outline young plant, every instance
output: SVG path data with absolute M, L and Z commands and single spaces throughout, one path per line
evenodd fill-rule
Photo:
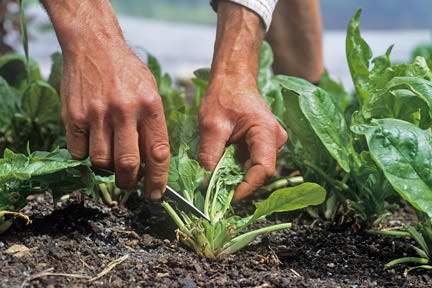
M 66 149 L 57 149 L 52 152 L 48 152 L 36 151 L 26 156 L 22 154 L 16 154 L 6 148 L 4 156 L 0 161 L 0 232 L 5 231 L 11 223 L 13 218 L 27 203 L 26 197 L 30 195 L 41 193 L 45 191 L 51 191 L 55 202 L 63 196 L 77 190 L 85 190 L 85 193 L 97 200 L 99 197 L 96 187 L 100 182 L 91 168 L 91 164 L 88 160 L 82 161 L 74 160 Z
M 396 259 L 386 264 L 386 267 L 389 267 L 400 264 L 410 263 L 421 264 L 419 265 L 408 269 L 404 272 L 406 274 L 415 269 L 432 269 L 432 231 L 431 218 L 427 214 L 419 212 L 418 215 L 420 221 L 412 224 L 405 224 L 406 236 L 410 237 L 417 243 L 418 247 L 411 245 L 411 246 L 415 251 L 418 255 L 418 257 L 404 257 Z
M 177 235 L 181 242 L 185 244 L 201 256 L 212 259 L 224 254 L 231 254 L 242 248 L 255 239 L 258 235 L 272 231 L 291 227 L 290 223 L 279 224 L 255 230 L 239 235 L 244 229 L 250 226 L 255 222 L 261 220 L 275 212 L 289 211 L 319 204 L 325 199 L 325 190 L 317 184 L 306 183 L 296 187 L 280 189 L 272 193 L 269 198 L 256 204 L 256 209 L 253 215 L 243 218 L 235 215 L 230 203 L 236 187 L 243 179 L 244 173 L 240 166 L 235 159 L 235 146 L 228 147 L 211 175 L 207 188 L 203 190 L 203 183 L 204 175 L 209 175 L 196 161 L 189 158 L 186 145 L 181 145 L 178 156 L 172 158 L 171 162 L 169 184 L 173 188 L 183 193 L 184 197 L 209 217 L 210 221 L 205 220 L 180 210 L 176 211 L 169 202 L 162 202 L 163 206 L 178 226 Z

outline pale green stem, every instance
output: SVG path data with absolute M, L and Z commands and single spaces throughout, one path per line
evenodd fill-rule
M 385 264 L 386 267 L 390 267 L 398 264 L 409 263 L 410 263 L 428 264 L 429 260 L 424 258 L 416 257 L 402 257 L 404 258 L 399 258 L 389 262 L 390 263 Z
M 369 229 L 364 231 L 367 232 L 365 233 L 376 235 L 381 235 L 399 237 L 411 237 L 410 233 L 402 231 L 381 230 L 375 230 Z
M 176 224 L 182 231 L 187 233 L 188 231 L 184 223 L 179 216 L 167 201 L 163 201 L 161 205 L 164 207 L 170 216 L 174 221 Z
M 109 192 L 107 189 L 106 185 L 103 183 L 99 183 L 98 186 L 101 192 L 103 200 L 109 205 L 110 205 L 114 202 L 113 201 Z

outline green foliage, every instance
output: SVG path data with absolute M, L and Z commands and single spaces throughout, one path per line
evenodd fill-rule
M 96 189 L 96 185 L 100 182 L 92 170 L 89 160 L 83 161 L 73 160 L 67 150 L 57 149 L 52 152 L 36 152 L 32 153 L 28 156 L 21 154 L 16 154 L 6 148 L 3 158 L 0 159 L 0 214 L 4 213 L 0 218 L 0 228 L 6 221 L 5 211 L 11 212 L 18 211 L 24 207 L 27 203 L 26 198 L 28 195 L 35 194 L 50 190 L 53 195 L 54 203 L 64 195 L 82 189 L 96 200 L 99 196 Z
M 267 199 L 256 204 L 256 210 L 254 214 L 245 218 L 241 218 L 233 213 L 230 203 L 236 187 L 243 180 L 244 172 L 239 164 L 235 159 L 235 146 L 229 146 L 220 160 L 215 170 L 210 177 L 210 181 L 205 192 L 202 184 L 204 175 L 209 174 L 202 169 L 196 161 L 188 158 L 187 154 L 183 152 L 179 156 L 174 158 L 176 164 L 171 166 L 169 184 L 180 189 L 185 197 L 210 218 L 210 222 L 182 211 L 178 214 L 168 202 L 162 203 L 179 228 L 177 232 L 179 239 L 202 257 L 214 258 L 222 254 L 231 254 L 245 246 L 256 238 L 260 234 L 290 227 L 289 223 L 271 226 L 245 233 L 239 236 L 238 234 L 256 221 L 262 220 L 267 216 L 277 212 L 290 211 L 322 203 L 325 198 L 325 191 L 321 186 L 311 183 L 306 183 L 299 186 L 277 190 Z M 182 144 L 181 152 L 187 149 Z
M 373 58 L 372 52 L 369 46 L 361 36 L 359 28 L 360 9 L 353 17 L 348 26 L 346 40 L 346 50 L 348 63 L 355 89 L 353 94 L 347 93 L 340 84 L 332 80 L 326 72 L 321 79 L 319 88 L 301 79 L 282 75 L 271 76 L 266 71 L 271 64 L 272 56 L 269 51 L 261 51 L 261 67 L 258 79 L 260 90 L 266 102 L 291 136 L 288 145 L 291 157 L 301 171 L 305 181 L 315 181 L 329 191 L 327 200 L 320 209 L 309 209 L 312 215 L 334 218 L 341 206 L 350 211 L 358 227 L 370 228 L 389 215 L 389 210 L 395 205 L 386 205 L 386 201 L 398 193 L 421 211 L 429 213 L 432 202 L 432 193 L 430 186 L 431 155 L 430 134 L 432 111 L 431 99 L 432 92 L 431 71 L 425 59 L 420 56 L 414 57 L 412 63 L 393 65 L 390 60 L 391 46 L 384 55 Z M 284 108 L 276 108 L 273 103 L 283 103 L 276 106 Z M 263 45 L 263 50 L 270 49 L 267 45 Z
M 7 148 L 19 153 L 25 153 L 28 142 L 31 150 L 53 150 L 56 146 L 65 147 L 65 132 L 61 117 L 60 99 L 58 94 L 60 85 L 62 65 L 61 55 L 57 53 L 52 56 L 53 62 L 51 77 L 48 82 L 43 81 L 37 63 L 29 57 L 26 21 L 23 6 L 24 1 L 20 1 L 20 11 L 21 27 L 25 56 L 13 54 L 0 57 L 0 100 L 2 104 L 0 111 L 0 156 L 3 155 L 3 151 Z
M 389 267 L 400 264 L 411 263 L 420 264 L 420 265 L 412 267 L 406 270 L 405 273 L 406 274 L 415 269 L 432 269 L 432 231 L 431 218 L 425 214 L 420 212 L 418 215 L 420 221 L 412 224 L 405 224 L 404 227 L 406 231 L 407 235 L 405 236 L 411 237 L 416 242 L 418 246 L 412 246 L 416 253 L 417 253 L 418 257 L 404 257 L 393 260 L 386 264 L 386 267 Z

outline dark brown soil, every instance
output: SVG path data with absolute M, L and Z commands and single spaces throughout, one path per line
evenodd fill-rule
M 268 222 L 294 221 L 293 228 L 261 237 L 239 253 L 223 259 L 212 261 L 200 258 L 175 240 L 174 226 L 159 205 L 142 200 L 140 204 L 130 210 L 106 207 L 76 193 L 70 199 L 62 202 L 54 209 L 48 193 L 31 199 L 24 212 L 32 217 L 33 223 L 27 226 L 18 219 L 9 231 L 0 236 L 0 287 L 218 287 L 432 287 L 431 273 L 425 270 L 411 271 L 406 278 L 403 274 L 405 266 L 385 270 L 384 264 L 396 258 L 415 254 L 408 246 L 409 240 L 383 237 L 353 232 L 350 228 L 316 222 L 312 224 L 309 220 L 292 219 L 292 214 L 284 214 L 271 218 Z M 388 223 L 398 225 L 400 221 L 413 217 L 401 208 Z M 9 253 L 11 247 L 17 243 L 30 249 L 19 254 Z M 78 277 L 94 277 L 103 272 L 98 279 L 82 279 Z M 237 208 L 247 210 L 247 206 Z

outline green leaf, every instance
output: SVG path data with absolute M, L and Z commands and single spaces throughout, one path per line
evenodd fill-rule
M 259 65 L 260 69 L 265 70 L 270 68 L 273 63 L 274 59 L 274 58 L 271 46 L 270 45 L 267 41 L 263 41 L 260 52 Z
M 350 21 L 347 29 L 346 42 L 346 55 L 350 71 L 354 85 L 359 96 L 360 104 L 361 104 L 368 98 L 370 90 L 368 86 L 369 78 L 369 62 L 372 57 L 372 52 L 369 46 L 363 38 L 361 37 L 359 27 L 359 20 L 361 12 L 359 8 Z
M 193 73 L 195 76 L 197 78 L 206 82 L 209 82 L 210 80 L 210 68 L 201 68 L 199 69 L 194 71 Z
M 157 83 L 158 87 L 160 87 L 161 79 L 162 77 L 161 68 L 159 63 L 155 57 L 149 53 L 147 53 L 147 65 L 150 70 L 155 78 L 155 79 Z
M 63 72 L 63 58 L 61 53 L 57 52 L 56 52 L 51 55 L 51 57 L 52 63 L 50 75 L 48 79 L 48 83 L 56 90 L 59 95 L 60 93 L 60 88 Z
M 12 118 L 15 113 L 18 113 L 20 104 L 19 98 L 12 90 L 9 86 L 7 82 L 0 76 L 0 104 L 1 102 L 0 109 L 0 134 L 5 132 L 5 131 L 9 126 Z
M 283 188 L 275 191 L 264 201 L 256 203 L 256 209 L 251 220 L 252 221 L 272 214 L 276 212 L 282 212 L 291 211 L 307 207 L 308 206 L 321 204 L 325 200 L 326 192 L 320 185 L 313 183 L 304 183 L 298 186 Z
M 187 153 L 188 147 L 182 143 L 179 150 L 178 160 L 177 161 L 178 165 L 177 169 L 179 177 L 181 189 L 185 197 L 190 203 L 194 203 L 194 198 L 196 190 L 202 185 L 204 178 L 204 174 L 205 170 L 201 167 L 197 161 L 190 159 Z
M 225 216 L 229 209 L 231 200 L 234 194 L 235 189 L 240 182 L 242 182 L 244 175 L 243 169 L 234 157 L 236 149 L 233 144 L 225 149 L 225 151 L 218 163 L 210 179 L 206 194 L 203 212 L 210 217 L 212 223 L 216 223 L 220 219 Z
M 334 100 L 335 105 L 337 105 L 340 111 L 345 111 L 345 110 L 349 104 L 353 101 L 354 96 L 346 91 L 343 86 L 339 81 L 339 83 L 330 78 L 327 69 L 322 76 L 320 78 L 319 83 L 319 87 L 327 92 Z
M 336 106 L 328 94 L 323 90 L 302 79 L 286 76 L 276 76 L 282 87 L 291 91 L 297 94 L 299 98 L 299 103 L 301 110 L 307 119 L 310 125 L 323 144 L 329 152 L 339 164 L 346 172 L 350 172 L 350 157 L 355 157 L 355 153 L 352 142 L 351 133 L 346 122 L 343 114 Z M 289 126 L 291 124 L 285 123 Z
M 22 95 L 27 88 L 28 84 L 42 79 L 37 63 L 33 59 L 29 59 L 29 79 L 27 76 L 27 61 L 24 55 L 10 54 L 5 56 L 0 57 L 0 76 L 4 78 L 8 83 L 12 87 L 16 90 L 19 95 Z
M 37 81 L 30 86 L 25 92 L 23 96 L 22 103 L 23 109 L 28 116 L 33 120 L 40 125 L 51 123 L 61 123 L 61 107 L 60 100 L 57 93 L 55 89 L 47 83 L 42 81 Z
M 412 124 L 407 122 L 395 119 L 380 119 L 378 120 L 373 120 L 370 125 L 366 124 L 352 126 L 352 130 L 356 133 L 365 135 L 371 155 L 379 167 L 383 170 L 386 177 L 392 185 L 395 190 L 405 199 L 418 209 L 425 212 L 430 216 L 432 215 L 432 142 L 430 130 L 423 130 Z
M 281 224 L 278 224 L 259 229 L 245 233 L 231 240 L 224 245 L 221 254 L 231 254 L 239 250 L 247 245 L 251 242 L 258 236 L 262 234 L 267 233 L 278 230 L 284 229 L 291 228 L 291 223 L 285 223 Z
M 362 114 L 366 119 L 375 118 L 394 117 L 414 123 L 422 121 L 424 126 L 430 127 L 432 116 L 432 82 L 416 77 L 395 77 L 381 90 L 371 95 L 370 99 L 365 104 L 362 110 Z M 418 113 L 420 110 L 421 114 Z

